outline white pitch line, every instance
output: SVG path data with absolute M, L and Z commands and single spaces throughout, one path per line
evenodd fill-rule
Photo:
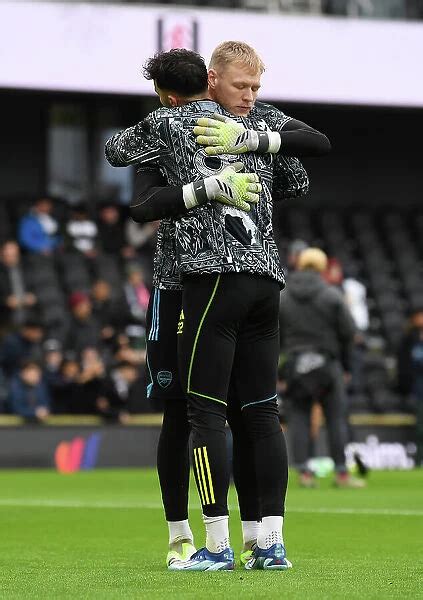
M 94 501 L 90 502 L 77 500 L 27 499 L 13 499 L 15 498 L 4 499 L 0 498 L 0 506 L 9 507 L 71 508 L 78 509 L 131 509 L 162 509 L 162 504 L 155 502 L 117 502 Z M 373 509 L 369 508 L 331 508 L 327 507 L 317 508 L 295 507 L 287 507 L 287 513 L 319 514 L 338 515 L 363 515 L 386 516 L 416 516 L 423 517 L 423 510 L 394 509 L 384 508 Z M 200 509 L 199 504 L 193 502 L 190 506 L 191 509 Z M 232 510 L 237 510 L 237 505 L 232 505 L 228 508 Z
M 161 509 L 162 505 L 156 502 L 118 502 L 92 501 L 68 500 L 34 499 L 0 499 L 0 506 L 32 507 L 73 508 L 115 509 Z M 193 508 L 199 508 L 199 506 L 194 505 Z
M 298 513 L 324 514 L 347 515 L 354 515 L 361 514 L 359 515 L 394 516 L 423 516 L 423 510 L 391 509 L 379 508 L 381 509 L 363 508 L 312 508 L 314 509 L 291 507 L 287 507 L 286 512 L 289 513 L 293 512 Z

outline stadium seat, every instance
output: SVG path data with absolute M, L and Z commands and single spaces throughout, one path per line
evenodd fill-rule
M 6 205 L 4 203 L 0 203 L 0 244 L 4 243 L 4 242 L 12 237 L 12 226 L 9 217 Z
M 92 280 L 87 264 L 87 260 L 83 255 L 76 252 L 67 252 L 60 257 L 59 263 L 61 271 L 61 277 L 66 293 L 68 294 L 76 290 L 80 290 L 89 291 L 91 286 Z
M 63 280 L 65 288 L 68 294 L 72 292 L 77 290 L 82 291 L 89 291 L 91 286 L 91 282 L 88 271 L 85 269 L 74 269 L 63 272 Z
M 61 289 L 57 286 L 42 286 L 37 291 L 37 296 L 38 302 L 42 305 L 51 305 L 49 304 L 64 305 L 65 303 L 65 298 L 63 293 Z
M 55 267 L 55 263 L 53 258 L 39 255 L 27 255 L 23 257 L 23 267 L 27 284 L 37 289 L 47 286 L 51 286 L 58 285 L 58 279 Z
M 121 287 L 123 279 L 123 270 L 119 258 L 115 256 L 107 254 L 100 254 L 95 261 L 95 274 L 97 279 L 103 279 L 113 286 Z

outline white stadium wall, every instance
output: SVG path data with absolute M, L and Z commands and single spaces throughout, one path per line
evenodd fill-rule
M 152 85 L 141 76 L 140 68 L 144 61 L 158 50 L 173 47 L 190 47 L 196 49 L 208 60 L 214 47 L 225 39 L 241 39 L 255 46 L 267 65 L 260 97 L 273 101 L 283 101 L 423 107 L 423 24 L 416 22 L 371 21 L 339 18 L 307 17 L 262 14 L 225 10 L 184 9 L 103 4 L 22 2 L 0 2 L 0 88 L 96 92 L 123 94 L 152 94 Z

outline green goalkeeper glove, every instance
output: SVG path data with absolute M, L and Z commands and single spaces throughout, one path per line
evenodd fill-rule
M 189 209 L 204 203 L 210 200 L 214 200 L 233 207 L 246 211 L 250 211 L 250 205 L 258 202 L 260 193 L 262 189 L 257 173 L 239 173 L 244 167 L 243 163 L 238 162 L 224 168 L 218 175 L 209 177 L 183 186 L 183 197 L 186 208 Z
M 249 151 L 263 153 L 277 153 L 281 144 L 281 138 L 279 132 L 267 131 L 263 132 L 245 128 L 242 124 L 228 117 L 215 113 L 209 118 L 201 118 L 197 120 L 197 126 L 193 128 L 197 143 L 206 146 L 205 151 L 208 155 L 225 154 L 241 154 Z

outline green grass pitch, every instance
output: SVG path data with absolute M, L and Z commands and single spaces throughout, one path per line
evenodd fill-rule
M 233 572 L 201 573 L 173 573 L 166 570 L 164 562 L 167 549 L 167 529 L 161 507 L 157 477 L 154 470 L 102 470 L 65 475 L 44 471 L 0 471 L 0 599 L 50 599 L 67 598 L 130 599 L 134 598 L 165 599 L 261 598 L 312 599 L 350 599 L 423 598 L 423 471 L 371 473 L 368 487 L 363 490 L 340 490 L 332 488 L 330 480 L 323 480 L 318 490 L 299 489 L 292 473 L 288 495 L 285 537 L 288 555 L 294 566 L 289 572 L 246 572 L 239 567 Z M 192 485 L 191 518 L 198 546 L 204 539 L 196 491 Z M 232 543 L 238 554 L 240 547 L 240 526 L 233 489 L 230 498 Z

